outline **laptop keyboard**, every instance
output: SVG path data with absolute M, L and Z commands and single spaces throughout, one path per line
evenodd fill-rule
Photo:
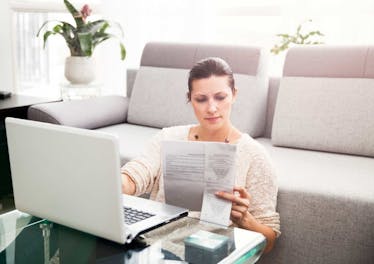
M 151 217 L 155 215 L 143 211 L 137 210 L 133 208 L 128 207 L 124 207 L 125 223 L 129 225 L 133 224 L 140 221 Z

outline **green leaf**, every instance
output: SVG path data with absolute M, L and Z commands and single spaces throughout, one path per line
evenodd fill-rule
M 111 36 L 110 35 L 106 33 L 102 33 L 99 31 L 98 31 L 94 34 L 93 34 L 92 38 L 93 46 L 95 47 L 99 44 L 107 39 L 111 38 Z
M 51 31 L 46 31 L 43 36 L 43 48 L 45 48 L 46 44 L 46 42 L 49 36 L 52 35 L 57 34 Z
M 296 30 L 297 33 L 298 35 L 301 29 L 302 25 L 300 24 L 297 28 L 297 32 Z
M 64 22 L 56 20 L 47 20 L 49 21 L 45 21 L 39 29 L 36 36 L 39 37 L 40 34 L 43 28 L 47 26 L 49 24 L 53 22 L 56 23 L 64 23 Z
M 63 21 L 55 20 L 49 20 L 45 22 L 44 22 L 40 28 L 36 36 L 39 37 L 39 35 L 43 29 L 44 28 L 49 24 L 51 23 L 57 23 L 57 25 L 62 25 L 63 29 L 63 31 L 65 31 L 65 27 L 67 27 L 73 30 L 75 30 L 75 27 L 68 23 Z M 56 27 L 56 24 L 55 25 L 54 27 Z
M 109 27 L 109 23 L 106 23 L 100 28 L 99 32 L 101 33 L 105 33 L 106 29 Z
M 320 36 L 324 36 L 324 34 L 319 31 L 314 31 L 315 34 Z
M 82 18 L 81 14 L 68 0 L 64 0 L 64 3 L 66 7 L 70 13 L 73 17 L 75 21 L 78 28 L 82 27 L 84 24 L 84 22 Z
M 46 21 L 46 23 L 45 21 L 39 29 L 36 36 L 39 37 L 39 35 L 41 31 L 48 23 L 53 22 L 51 21 Z
M 291 36 L 288 34 L 277 34 L 276 36 L 282 37 L 284 38 L 288 38 Z
M 93 35 L 94 35 L 98 33 L 103 32 L 103 34 L 105 30 L 109 25 L 106 21 L 102 20 L 98 21 L 97 21 L 87 24 L 84 30 L 82 31 L 85 32 L 89 33 Z
M 126 50 L 123 44 L 120 42 L 121 57 L 121 58 L 123 61 L 126 57 Z
M 124 60 L 126 56 L 126 51 L 125 47 L 121 41 L 120 42 L 120 38 L 115 35 L 106 33 L 98 32 L 96 32 L 93 38 L 93 43 L 92 41 L 93 47 L 94 47 L 108 39 L 113 38 L 117 39 L 119 41 L 121 56 L 121 60 Z
M 91 56 L 93 52 L 92 35 L 89 33 L 78 33 L 78 37 L 80 45 L 80 47 L 82 51 L 85 56 Z
M 76 28 L 70 24 L 65 22 L 62 22 L 61 33 L 60 33 L 64 38 L 72 55 L 81 55 L 82 53 L 80 46 L 79 40 Z
M 63 30 L 63 26 L 59 24 L 58 24 L 53 27 L 53 31 L 56 33 L 63 33 L 64 31 Z

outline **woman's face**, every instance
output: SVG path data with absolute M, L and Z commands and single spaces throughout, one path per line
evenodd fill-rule
M 191 97 L 191 102 L 196 118 L 202 127 L 209 130 L 216 130 L 224 127 L 230 125 L 230 118 L 231 108 L 235 98 L 231 88 L 228 85 L 228 76 L 216 76 L 212 75 L 211 77 L 202 79 L 195 80 L 192 82 Z

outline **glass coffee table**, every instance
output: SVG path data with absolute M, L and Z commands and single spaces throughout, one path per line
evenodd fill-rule
M 148 232 L 140 236 L 131 243 L 126 245 L 116 243 L 42 219 L 15 210 L 0 216 L 0 263 L 188 263 L 210 263 L 255 263 L 260 257 L 266 245 L 265 238 L 261 234 L 234 227 L 224 228 L 202 222 L 195 218 L 185 217 Z

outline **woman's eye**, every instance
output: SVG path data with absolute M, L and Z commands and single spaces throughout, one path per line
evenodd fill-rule
M 201 103 L 205 102 L 207 99 L 205 98 L 195 98 L 196 102 Z
M 219 101 L 223 101 L 226 97 L 226 95 L 218 95 L 214 97 L 216 98 L 215 99 Z

